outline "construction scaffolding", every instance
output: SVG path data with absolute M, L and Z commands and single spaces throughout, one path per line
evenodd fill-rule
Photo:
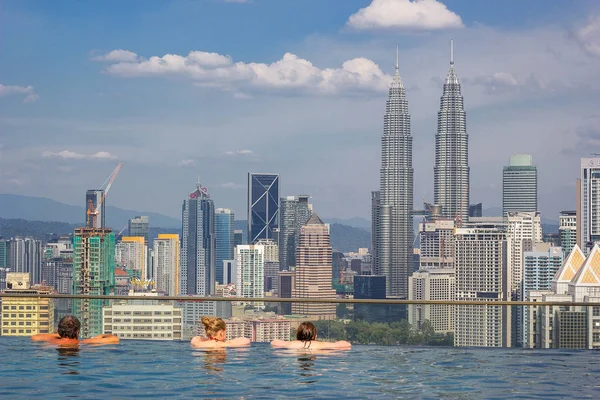
M 87 295 L 108 295 L 114 292 L 115 282 L 115 236 L 111 229 L 87 227 L 75 229 L 73 248 L 73 293 Z M 102 307 L 109 304 L 107 300 L 83 298 L 73 300 L 73 312 L 81 321 L 80 337 L 85 338 L 95 336 L 102 333 Z

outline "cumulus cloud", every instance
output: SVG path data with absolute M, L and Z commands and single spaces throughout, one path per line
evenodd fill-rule
M 227 151 L 223 154 L 230 156 L 239 155 L 248 155 L 253 154 L 253 151 L 248 149 L 240 149 L 242 150 L 231 151 Z
M 7 96 L 15 95 L 19 95 L 24 96 L 24 102 L 27 103 L 38 101 L 39 97 L 35 92 L 33 86 L 22 86 L 6 85 L 0 84 L 0 97 Z
M 600 15 L 589 17 L 587 24 L 575 30 L 574 37 L 586 53 L 592 56 L 600 57 Z
M 59 158 L 65 160 L 80 160 L 87 159 L 106 160 L 111 160 L 117 157 L 108 152 L 104 151 L 97 152 L 92 154 L 84 154 L 68 150 L 63 150 L 59 152 L 44 151 L 42 154 L 42 157 L 47 158 Z
M 372 0 L 371 4 L 350 16 L 347 25 L 352 28 L 360 30 L 383 29 L 430 30 L 452 28 L 460 28 L 464 26 L 460 16 L 450 10 L 441 2 L 437 0 Z
M 122 77 L 183 76 L 193 80 L 197 86 L 216 88 L 235 92 L 238 99 L 243 98 L 249 90 L 291 91 L 307 94 L 332 94 L 350 91 L 386 91 L 392 77 L 383 73 L 379 66 L 370 59 L 356 58 L 346 61 L 338 68 L 318 68 L 309 61 L 291 53 L 287 53 L 279 60 L 270 64 L 251 62 L 234 62 L 230 56 L 200 51 L 192 51 L 187 55 L 167 54 L 161 57 L 155 56 L 145 59 L 136 55 L 136 60 L 115 62 L 105 68 L 104 73 Z
M 134 62 L 138 60 L 138 57 L 136 53 L 126 50 L 121 49 L 117 49 L 109 52 L 103 55 L 91 57 L 90 59 L 94 61 L 117 62 Z

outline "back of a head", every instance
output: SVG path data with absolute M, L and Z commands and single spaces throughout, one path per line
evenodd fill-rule
M 316 337 L 316 327 L 310 322 L 302 322 L 298 327 L 296 333 L 296 339 L 300 341 L 307 341 L 314 340 Z
M 62 318 L 59 322 L 58 327 L 58 334 L 61 338 L 76 339 L 78 338 L 78 334 L 81 326 L 80 321 L 76 317 L 71 315 L 67 315 Z
M 212 317 L 202 316 L 201 321 L 205 327 L 206 335 L 209 337 L 214 337 L 220 331 L 226 329 L 226 325 L 223 319 L 216 317 Z

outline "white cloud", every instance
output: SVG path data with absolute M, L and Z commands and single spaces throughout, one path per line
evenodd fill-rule
M 76 160 L 89 159 L 110 160 L 115 159 L 117 157 L 108 152 L 104 151 L 97 152 L 89 155 L 84 154 L 75 152 L 68 150 L 63 150 L 59 152 L 44 151 L 42 154 L 42 158 L 60 158 L 66 160 Z
M 121 49 L 117 49 L 109 52 L 103 55 L 91 57 L 90 59 L 94 61 L 119 62 L 133 62 L 137 61 L 139 57 L 138 57 L 136 53 L 126 50 Z
M 404 29 L 427 30 L 451 28 L 460 28 L 464 26 L 460 17 L 455 13 L 449 10 L 444 4 L 437 0 L 373 0 L 371 4 L 366 7 L 359 10 L 354 14 L 350 16 L 347 25 L 352 28 L 361 30 L 380 29 Z
M 536 92 L 548 89 L 546 84 L 538 77 L 533 73 L 525 80 L 518 79 L 514 74 L 506 72 L 495 72 L 489 75 L 481 75 L 469 80 L 465 79 L 465 83 L 475 85 L 479 85 L 483 87 L 485 92 L 489 94 L 512 91 L 529 92 Z
M 592 56 L 600 57 L 600 16 L 591 16 L 588 21 L 587 24 L 581 27 L 574 32 L 574 36 L 586 53 Z
M 230 156 L 239 155 L 248 155 L 253 154 L 253 151 L 248 149 L 240 149 L 242 150 L 231 151 L 227 151 L 223 154 Z
M 243 100 L 253 99 L 253 96 L 240 92 L 237 92 L 232 96 L 236 99 Z
M 355 58 L 344 62 L 340 68 L 318 68 L 309 61 L 291 53 L 287 53 L 279 60 L 271 64 L 234 62 L 230 56 L 200 51 L 192 51 L 186 56 L 167 54 L 161 57 L 155 56 L 145 59 L 139 58 L 135 61 L 124 61 L 116 62 L 106 67 L 105 72 L 114 75 L 124 77 L 173 76 L 184 76 L 193 80 L 198 86 L 217 88 L 223 90 L 236 92 L 235 98 L 243 98 L 249 90 L 292 91 L 296 93 L 313 94 L 331 94 L 356 91 L 386 91 L 392 77 L 382 72 L 379 66 L 371 60 L 364 58 Z
M 25 96 L 24 101 L 26 103 L 34 102 L 38 100 L 39 96 L 35 92 L 33 86 L 25 86 L 27 87 L 22 86 L 6 85 L 0 84 L 0 97 L 6 96 L 17 95 Z
M 182 159 L 178 164 L 178 166 L 182 168 L 191 167 L 195 167 L 196 165 L 195 161 L 191 159 Z

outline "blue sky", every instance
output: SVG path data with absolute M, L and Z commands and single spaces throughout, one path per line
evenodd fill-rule
M 558 210 L 575 208 L 575 186 L 580 158 L 600 149 L 600 4 L 590 0 L 577 1 L 375 0 L 255 0 L 249 1 L 200 0 L 194 1 L 52 1 L 0 1 L 0 192 L 42 196 L 73 204 L 83 203 L 84 190 L 100 185 L 120 160 L 124 164 L 107 201 L 114 206 L 179 216 L 181 200 L 192 190 L 198 173 L 219 207 L 233 208 L 239 219 L 245 218 L 246 174 L 250 172 L 280 172 L 282 195 L 311 194 L 315 211 L 326 217 L 370 217 L 370 191 L 378 189 L 379 152 L 387 88 L 393 71 L 396 42 L 400 48 L 400 72 L 407 90 L 414 139 L 415 205 L 433 198 L 433 147 L 441 84 L 448 70 L 449 38 L 455 38 L 456 68 L 463 85 L 470 143 L 471 199 L 487 208 L 501 205 L 501 171 L 512 153 L 531 153 L 539 171 L 540 208 L 546 218 L 557 219 Z

